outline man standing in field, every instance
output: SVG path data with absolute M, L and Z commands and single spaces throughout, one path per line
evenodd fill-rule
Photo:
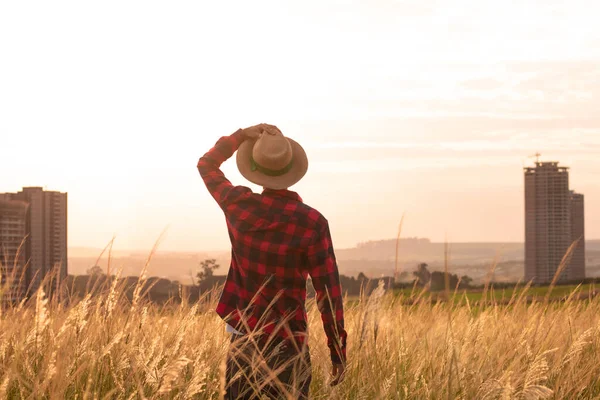
M 219 140 L 214 147 L 199 160 L 198 169 L 209 191 L 224 212 L 232 246 L 231 265 L 216 311 L 226 321 L 231 340 L 226 363 L 226 399 L 251 399 L 266 395 L 270 398 L 307 398 L 311 377 L 305 304 L 307 277 L 311 277 L 314 286 L 331 357 L 333 375 L 332 386 L 343 380 L 346 362 L 346 333 L 344 326 L 341 285 L 327 220 L 319 212 L 303 203 L 298 194 L 287 189 L 304 176 L 308 168 L 307 154 L 298 143 L 284 136 L 279 129 L 272 125 L 260 124 L 236 132 Z M 265 188 L 262 194 L 255 194 L 245 186 L 233 186 L 218 168 L 237 151 L 237 168 L 246 179 Z

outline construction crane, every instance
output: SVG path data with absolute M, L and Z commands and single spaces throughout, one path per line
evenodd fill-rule
M 538 151 L 537 153 L 528 157 L 529 158 L 534 158 L 535 156 L 536 160 L 536 164 L 539 163 L 541 155 Z

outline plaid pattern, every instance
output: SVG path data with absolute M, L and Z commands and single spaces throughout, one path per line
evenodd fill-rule
M 215 146 L 198 161 L 198 169 L 209 191 L 224 212 L 232 247 L 231 265 L 216 312 L 239 332 L 259 331 L 285 340 L 294 339 L 299 346 L 304 345 L 307 337 L 307 318 L 305 306 L 307 277 L 310 276 L 317 295 L 317 300 L 333 363 L 345 363 L 347 334 L 344 327 L 342 294 L 338 271 L 327 220 L 316 210 L 304 204 L 298 194 L 292 191 L 265 189 L 262 194 L 255 194 L 245 186 L 233 186 L 220 170 L 220 165 L 234 154 L 244 139 L 243 132 L 239 130 L 230 136 L 219 139 Z

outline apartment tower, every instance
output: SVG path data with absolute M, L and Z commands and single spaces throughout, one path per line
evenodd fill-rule
M 585 252 L 585 233 L 584 210 L 584 195 L 571 191 L 570 194 L 571 218 L 571 237 L 573 241 L 578 240 L 577 246 L 574 250 L 571 260 L 571 280 L 577 281 L 585 278 L 585 269 L 586 265 Z
M 26 225 L 27 203 L 19 201 L 9 200 L 7 196 L 0 195 L 0 305 L 11 304 L 18 303 L 23 297 L 26 291 L 26 280 L 25 271 L 26 257 L 24 245 L 24 240 L 26 236 Z
M 27 288 L 30 293 L 34 293 L 39 287 L 42 282 L 49 274 L 54 273 L 53 287 L 57 287 L 67 276 L 67 194 L 54 191 L 46 191 L 39 187 L 25 187 L 19 193 L 4 194 L 5 198 L 26 203 L 27 207 L 25 226 L 27 237 L 25 241 L 26 277 Z
M 576 240 L 582 237 L 581 247 L 578 247 L 558 278 L 559 282 L 579 280 L 585 278 L 585 246 L 583 242 L 583 196 L 569 191 L 569 171 L 567 167 L 559 166 L 558 162 L 537 162 L 534 167 L 524 168 L 525 188 L 525 280 L 538 284 L 551 282 L 569 247 Z

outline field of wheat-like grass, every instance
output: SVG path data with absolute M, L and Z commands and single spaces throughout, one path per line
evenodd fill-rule
M 349 365 L 345 382 L 334 389 L 328 385 L 330 364 L 319 314 L 313 302 L 308 304 L 313 378 L 310 395 L 315 399 L 483 399 L 600 398 L 600 299 L 575 300 L 575 296 L 562 302 L 525 302 L 527 287 L 516 293 L 510 304 L 455 302 L 414 302 L 408 306 L 401 296 L 386 294 L 381 286 L 370 295 L 348 301 L 345 312 L 349 341 Z M 220 399 L 224 362 L 228 342 L 223 323 L 213 311 L 217 293 L 209 293 L 200 303 L 192 304 L 185 302 L 160 306 L 147 303 L 140 288 L 128 301 L 118 280 L 113 280 L 99 295 L 85 297 L 66 306 L 48 299 L 43 290 L 38 290 L 29 303 L 3 310 L 0 319 L 0 398 L 31 399 L 77 398 L 82 399 L 142 398 L 153 399 Z

